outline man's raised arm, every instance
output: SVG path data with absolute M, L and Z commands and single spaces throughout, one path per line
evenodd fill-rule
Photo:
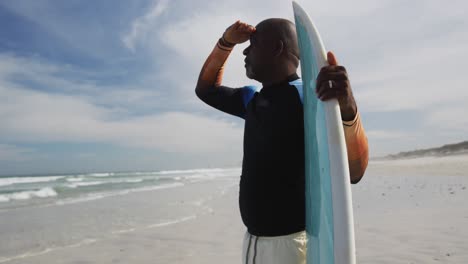
M 198 97 L 207 104 L 217 109 L 227 113 L 233 115 L 243 118 L 245 114 L 245 108 L 243 102 L 243 88 L 231 88 L 221 85 L 225 63 L 235 45 L 247 41 L 255 30 L 255 28 L 237 20 L 234 24 L 227 28 L 223 35 L 219 40 L 211 53 L 205 62 L 200 73 L 195 91 Z
M 202 100 L 206 102 L 206 95 L 209 94 L 210 90 L 221 86 L 224 68 L 225 63 L 235 45 L 245 42 L 249 39 L 251 34 L 255 32 L 255 28 L 243 22 L 237 21 L 234 24 L 227 28 L 223 35 L 219 40 L 211 53 L 205 62 L 200 73 L 196 88 L 195 90 L 198 97 Z

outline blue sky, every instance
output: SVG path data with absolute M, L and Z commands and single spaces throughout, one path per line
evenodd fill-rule
M 0 134 L 0 174 L 31 174 L 95 171 L 181 169 L 185 168 L 239 166 L 242 158 L 243 125 L 241 120 L 212 110 L 197 99 L 193 91 L 199 71 L 206 57 L 226 27 L 238 19 L 254 24 L 272 16 L 293 19 L 291 1 L 230 1 L 148 0 L 54 1 L 40 0 L 30 1 L 0 1 Z M 459 0 L 449 1 L 358 0 L 354 1 L 335 0 L 331 1 L 299 1 L 314 19 L 321 32 L 326 47 L 337 55 L 339 62 L 347 67 L 356 99 L 369 137 L 371 156 L 380 156 L 391 153 L 467 140 L 468 128 L 468 93 L 465 70 L 468 59 L 468 2 Z M 224 84 L 234 87 L 257 83 L 245 78 L 242 52 L 245 44 L 236 48 L 227 65 Z

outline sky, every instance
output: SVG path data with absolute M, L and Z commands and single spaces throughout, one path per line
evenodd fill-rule
M 241 119 L 218 112 L 199 101 L 194 92 L 197 78 L 204 61 L 226 28 L 238 19 L 254 25 L 267 18 L 278 17 L 293 20 L 291 1 L 282 0 L 238 1 L 178 0 L 99 0 L 95 1 L 73 0 L 5 0 L 0 3 L 0 175 L 122 171 L 138 171 L 241 166 L 243 123 Z M 468 140 L 468 93 L 466 69 L 468 58 L 468 2 L 461 0 L 442 1 L 438 0 L 340 0 L 318 1 L 297 1 L 307 10 L 319 29 L 327 49 L 334 51 L 340 63 L 347 68 L 352 87 L 369 141 L 371 157 Z M 246 43 L 235 48 L 226 66 L 224 84 L 233 87 L 260 84 L 245 77 L 242 52 Z

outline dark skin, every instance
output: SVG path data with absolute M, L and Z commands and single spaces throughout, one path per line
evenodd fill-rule
M 322 68 L 317 78 L 317 85 L 316 94 L 320 100 L 325 101 L 336 98 L 339 102 L 342 120 L 347 121 L 353 120 L 357 112 L 357 106 L 354 98 L 346 69 L 342 66 L 337 65 L 337 63 L 333 53 L 329 52 L 327 58 L 330 65 Z M 330 88 L 330 84 L 332 85 L 332 89 Z
M 287 20 L 281 19 L 268 19 L 261 22 L 255 27 L 239 21 L 230 26 L 223 35 L 226 42 L 233 45 L 243 43 L 250 39 L 250 46 L 245 49 L 243 53 L 246 57 L 246 64 L 247 76 L 260 82 L 265 86 L 267 86 L 284 80 L 289 76 L 296 73 L 299 63 L 299 53 L 295 28 L 294 24 Z M 339 66 L 335 57 L 331 51 L 327 54 L 329 65 L 322 68 L 317 78 L 317 87 L 316 92 L 319 99 L 323 101 L 334 99 L 338 100 L 340 107 L 342 119 L 345 121 L 353 120 L 357 112 L 357 107 L 353 95 L 347 72 L 344 66 Z M 329 88 L 331 83 L 333 89 Z
M 255 27 L 243 22 L 238 21 L 226 29 L 223 35 L 223 44 L 226 46 L 234 46 L 250 40 L 250 45 L 242 52 L 246 56 L 245 60 L 246 74 L 249 78 L 254 79 L 260 82 L 266 87 L 285 80 L 290 76 L 296 72 L 299 65 L 299 51 L 295 26 L 291 21 L 277 18 L 264 20 Z M 336 99 L 338 100 L 343 121 L 351 121 L 356 117 L 357 109 L 346 70 L 343 66 L 339 66 L 333 52 L 328 52 L 327 57 L 329 65 L 322 68 L 318 75 L 316 89 L 317 96 L 320 100 L 325 101 Z M 210 83 L 199 78 L 196 89 L 197 92 L 205 91 L 214 87 L 216 83 Z M 363 174 L 358 175 L 350 175 L 352 182 L 358 182 Z

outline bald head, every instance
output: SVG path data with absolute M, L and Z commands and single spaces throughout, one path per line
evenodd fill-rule
M 256 31 L 250 35 L 250 45 L 244 51 L 246 66 L 246 73 L 249 78 L 254 79 L 261 82 L 265 85 L 266 84 L 284 80 L 296 72 L 299 65 L 299 52 L 298 43 L 295 26 L 291 21 L 285 19 L 273 18 L 260 22 L 256 27 Z
M 272 19 L 267 19 L 261 22 L 256 26 L 257 34 L 262 36 L 266 41 L 265 45 L 278 45 L 278 41 L 282 43 L 285 54 L 298 65 L 299 53 L 298 42 L 297 38 L 295 25 L 290 21 L 286 19 L 278 18 L 270 18 Z

